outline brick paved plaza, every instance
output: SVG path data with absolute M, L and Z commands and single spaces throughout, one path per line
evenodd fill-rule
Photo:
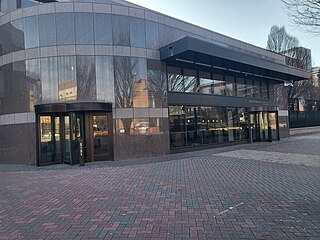
M 249 144 L 142 160 L 93 164 L 81 168 L 77 166 L 57 166 L 42 168 L 26 166 L 16 166 L 0 165 L 0 239 L 186 239 L 320 239 L 320 134 L 305 136 L 282 140 L 281 142 Z

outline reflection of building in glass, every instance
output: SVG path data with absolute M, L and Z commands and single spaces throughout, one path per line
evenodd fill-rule
M 69 101 L 76 100 L 77 98 L 77 84 L 76 80 L 73 80 L 69 81 L 59 84 L 58 90 L 59 94 L 59 100 L 62 101 Z
M 297 47 L 290 49 L 283 52 L 281 53 L 285 55 L 285 58 L 286 64 L 297 68 L 310 70 L 312 66 L 311 55 L 311 50 L 303 47 Z
M 296 67 L 300 67 L 293 61 L 289 62 L 289 58 L 144 8 L 121 0 L 72 0 L 66 1 L 0 0 L 0 94 L 0 162 L 37 164 L 42 165 L 59 163 L 78 164 L 82 158 L 86 161 L 117 160 L 162 155 L 173 152 L 225 144 L 233 144 L 250 141 L 248 129 L 253 129 L 253 141 L 272 141 L 288 136 L 288 113 L 273 101 L 279 96 L 273 91 L 276 85 L 309 78 L 309 73 Z M 315 113 L 319 106 L 314 102 L 311 109 Z M 308 68 L 308 60 L 302 68 Z M 11 132 L 8 136 L 1 132 Z M 20 11 L 26 7 L 29 11 Z
M 314 86 L 316 87 L 320 87 L 320 67 L 315 67 L 313 68 L 312 69 L 312 76 L 311 80 L 312 80 Z
M 148 107 L 148 84 L 147 79 L 140 79 L 139 81 L 134 83 L 134 90 L 136 93 L 134 98 L 133 99 L 133 107 L 136 108 Z

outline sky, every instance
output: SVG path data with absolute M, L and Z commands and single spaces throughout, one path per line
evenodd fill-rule
M 128 1 L 182 20 L 189 22 L 208 29 L 252 44 L 266 49 L 268 33 L 273 25 L 285 26 L 288 33 L 298 38 L 300 42 L 301 46 L 311 49 L 312 53 L 312 62 L 313 66 L 320 66 L 320 35 L 313 35 L 291 23 L 285 11 L 285 7 L 281 0 L 126 0 Z

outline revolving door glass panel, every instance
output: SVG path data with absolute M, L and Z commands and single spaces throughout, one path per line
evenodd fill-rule
M 40 121 L 39 127 L 40 135 L 40 143 L 41 161 L 41 165 L 48 165 L 52 164 L 61 163 L 62 159 L 61 146 L 61 120 L 59 116 L 40 116 L 39 122 Z
M 93 123 L 92 125 L 93 131 L 93 135 L 94 155 L 94 159 L 98 160 L 103 160 L 103 158 L 108 156 L 110 153 L 109 138 L 109 134 L 108 119 L 107 115 L 93 115 L 92 118 Z

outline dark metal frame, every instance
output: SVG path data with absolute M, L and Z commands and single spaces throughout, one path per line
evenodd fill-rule
M 94 161 L 93 148 L 93 133 L 89 126 L 93 124 L 91 119 L 93 115 L 104 115 L 108 116 L 110 151 L 110 156 L 105 160 L 113 160 L 113 130 L 112 107 L 112 103 L 92 102 L 71 102 L 69 103 L 55 103 L 43 104 L 35 105 L 36 121 L 36 132 L 37 136 L 36 138 L 37 160 L 37 166 L 41 166 L 40 129 L 40 116 L 48 116 L 52 117 L 59 116 L 60 118 L 60 136 L 62 132 L 65 134 L 64 124 L 64 119 L 62 117 L 69 115 L 70 132 L 69 133 L 71 139 L 72 135 L 71 113 L 81 113 L 84 129 L 83 135 L 84 147 L 84 151 L 88 151 L 87 160 L 90 161 Z M 76 162 L 73 161 L 74 153 L 71 153 L 71 166 Z M 61 141 L 61 153 L 64 153 L 63 149 L 65 146 Z M 59 137 L 64 141 L 64 135 Z M 61 160 L 65 159 L 61 155 Z

